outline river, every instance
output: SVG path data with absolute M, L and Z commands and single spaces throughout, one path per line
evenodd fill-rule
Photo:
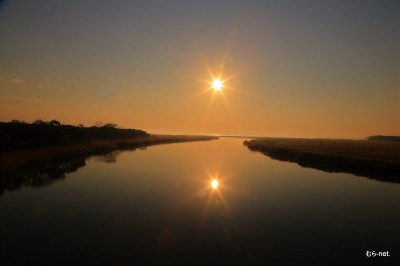
M 133 151 L 128 151 L 87 158 L 84 166 L 76 169 L 56 180 L 39 185 L 33 181 L 13 190 L 6 190 L 0 199 L 1 229 L 1 254 L 3 265 L 43 264 L 64 265 L 248 265 L 352 265 L 361 265 L 372 260 L 381 265 L 390 265 L 400 257 L 400 185 L 341 173 L 328 173 L 313 169 L 300 167 L 296 164 L 273 160 L 257 152 L 251 152 L 243 144 L 244 138 L 222 138 L 219 140 L 159 145 Z M 367 251 L 386 252 L 374 257 L 367 257 Z M 218 181 L 217 189 L 210 186 L 213 179 Z

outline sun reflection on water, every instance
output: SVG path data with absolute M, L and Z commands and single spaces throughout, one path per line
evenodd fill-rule
M 219 184 L 218 181 L 219 180 L 213 179 L 211 182 L 211 186 L 213 189 L 217 189 Z
M 224 213 L 224 215 L 231 216 L 232 214 L 227 200 L 232 192 L 233 193 L 238 194 L 242 196 L 249 196 L 246 192 L 236 188 L 228 185 L 228 181 L 231 177 L 229 174 L 220 176 L 219 171 L 212 171 L 214 172 L 207 171 L 206 178 L 202 178 L 204 186 L 201 187 L 195 194 L 198 198 L 203 200 L 206 198 L 204 205 L 204 218 L 208 217 L 211 214 L 216 211 L 219 212 Z
M 206 203 L 204 213 L 204 214 L 206 218 L 211 210 L 215 211 L 217 210 L 229 215 L 230 211 L 226 201 L 223 195 L 224 185 L 223 187 L 223 182 L 224 178 L 222 178 L 218 175 L 215 175 L 209 174 L 208 189 L 208 198 Z

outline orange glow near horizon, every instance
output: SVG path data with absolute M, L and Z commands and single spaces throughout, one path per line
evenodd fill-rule
M 49 89 L 38 90 L 38 96 L 21 94 L 25 90 L 29 90 L 34 84 L 23 83 L 14 85 L 6 78 L 0 76 L 0 86 L 19 87 L 14 91 L 22 95 L 3 97 L 0 111 L 0 120 L 9 121 L 16 119 L 32 122 L 36 119 L 50 120 L 55 119 L 64 124 L 83 124 L 88 127 L 98 121 L 111 122 L 125 128 L 141 129 L 153 134 L 219 134 L 248 136 L 349 138 L 362 138 L 372 135 L 398 135 L 400 128 L 398 117 L 393 107 L 389 108 L 382 106 L 379 113 L 375 111 L 378 105 L 371 100 L 356 108 L 351 100 L 343 100 L 339 109 L 334 102 L 316 102 L 310 107 L 315 98 L 311 93 L 309 97 L 299 93 L 306 88 L 297 85 L 298 91 L 289 94 L 289 88 L 296 87 L 288 81 L 288 84 L 277 83 L 272 79 L 266 85 L 265 81 L 253 82 L 261 76 L 254 74 L 249 66 L 233 65 L 212 68 L 205 58 L 190 71 L 191 75 L 179 73 L 179 80 L 183 83 L 176 87 L 169 87 L 168 93 L 162 90 L 158 91 L 157 86 L 136 81 L 130 85 L 135 88 L 138 84 L 151 89 L 138 91 L 125 88 L 106 89 L 98 91 L 81 93 L 75 102 L 72 97 L 57 103 L 45 97 L 41 99 L 40 92 L 45 96 Z M 173 83 L 176 76 L 170 75 L 165 83 Z M 194 90 L 183 90 L 184 86 Z M 174 104 L 164 104 L 172 101 L 173 98 Z M 58 89 L 54 86 L 55 96 Z M 263 90 L 269 93 L 260 94 Z M 386 100 L 385 105 L 391 105 Z M 362 117 L 372 118 L 367 120 Z

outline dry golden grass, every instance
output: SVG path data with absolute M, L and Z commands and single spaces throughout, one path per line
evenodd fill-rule
M 331 172 L 346 172 L 364 176 L 372 177 L 377 179 L 381 178 L 383 179 L 387 178 L 393 181 L 399 180 L 398 175 L 400 172 L 400 142 L 375 141 L 367 140 L 347 140 L 325 139 L 265 138 L 248 141 L 244 143 L 250 150 L 262 152 L 272 158 L 284 161 L 295 162 L 302 166 L 315 168 Z
M 265 149 L 286 149 L 301 152 L 311 152 L 316 154 L 339 155 L 357 158 L 365 158 L 386 161 L 391 161 L 400 163 L 400 142 L 368 141 L 370 140 L 347 140 L 325 139 L 313 139 L 267 138 L 257 140 L 249 141 L 247 146 L 250 148 Z

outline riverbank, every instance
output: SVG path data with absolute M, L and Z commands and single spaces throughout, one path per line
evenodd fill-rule
M 69 161 L 73 158 L 83 158 L 94 155 L 106 154 L 107 153 L 118 150 L 131 150 L 145 147 L 153 145 L 172 143 L 198 141 L 204 141 L 218 139 L 218 137 L 210 136 L 195 136 L 173 135 L 152 135 L 145 137 L 139 137 L 130 139 L 116 140 L 94 140 L 82 142 L 70 145 L 32 149 L 2 152 L 0 154 L 0 179 L 10 178 L 12 176 L 19 176 L 29 171 L 35 170 L 47 165 L 64 161 Z
M 243 142 L 252 151 L 258 151 L 274 159 L 296 163 L 303 167 L 307 167 L 314 168 L 328 172 L 343 172 L 384 181 L 396 182 L 400 182 L 398 174 L 400 171 L 400 142 L 365 140 L 347 140 L 325 139 L 307 139 L 285 138 L 262 138 Z

